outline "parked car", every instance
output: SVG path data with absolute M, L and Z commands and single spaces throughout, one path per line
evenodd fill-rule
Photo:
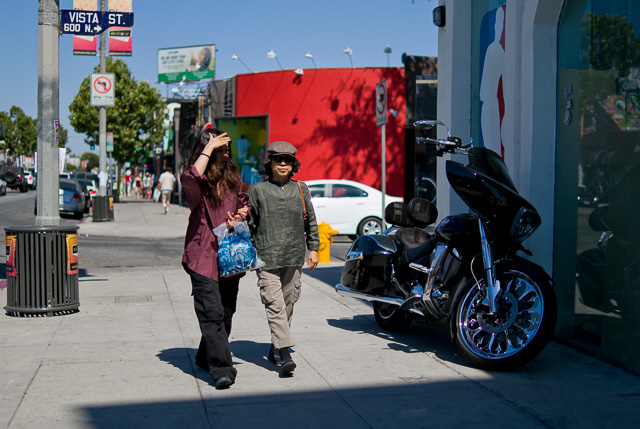
M 70 215 L 81 220 L 84 214 L 86 205 L 84 193 L 80 184 L 77 180 L 61 178 L 59 179 L 58 200 L 59 210 L 60 214 Z M 34 212 L 37 216 L 37 196 L 36 196 Z
M 22 167 L 11 166 L 7 164 L 0 166 L 0 178 L 6 182 L 8 188 L 13 189 L 18 189 L 22 192 L 28 192 L 29 188 L 24 172 Z
M 374 188 L 354 181 L 333 179 L 313 180 L 305 181 L 310 191 L 314 210 L 318 224 L 325 222 L 342 235 L 348 235 L 352 236 L 361 235 L 378 234 L 382 232 L 382 193 Z M 402 202 L 403 198 L 385 195 L 385 205 L 394 202 Z
M 97 174 L 89 172 L 83 171 L 76 171 L 71 174 L 71 178 L 87 180 L 91 180 L 95 183 L 96 187 L 99 183 L 99 177 Z
M 79 179 L 72 179 L 77 181 L 80 185 L 84 194 L 85 200 L 85 206 L 84 213 L 89 213 L 91 207 L 92 199 L 92 189 L 95 194 L 95 187 L 92 186 L 92 182 L 87 180 Z
M 34 175 L 32 174 L 30 170 L 24 170 L 24 174 L 28 185 L 30 189 L 36 189 L 36 179 Z
M 59 212 L 62 214 L 71 214 L 76 218 L 81 219 L 84 214 L 86 204 L 83 190 L 79 182 L 75 180 L 65 179 L 60 178 L 59 181 Z
M 7 188 L 7 184 L 4 180 L 0 178 L 0 196 L 5 195 L 6 195 Z

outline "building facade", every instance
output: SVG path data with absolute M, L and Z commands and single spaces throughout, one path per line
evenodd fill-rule
M 533 259 L 547 270 L 555 281 L 559 307 L 556 337 L 633 370 L 640 371 L 640 331 L 636 327 L 640 319 L 640 228 L 635 221 L 640 205 L 640 132 L 640 3 L 632 0 L 536 0 L 528 1 L 490 0 L 440 0 L 446 14 L 446 26 L 439 28 L 438 77 L 438 119 L 447 121 L 455 135 L 492 149 L 503 155 L 518 190 L 539 210 L 543 220 L 542 226 L 525 244 L 533 253 Z M 455 195 L 438 186 L 438 210 L 442 215 L 467 209 Z M 442 162 L 437 171 L 438 183 L 446 183 Z

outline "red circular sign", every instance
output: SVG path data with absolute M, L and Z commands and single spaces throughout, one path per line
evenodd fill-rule
M 111 90 L 112 84 L 111 80 L 108 78 L 104 76 L 99 76 L 94 82 L 94 88 L 97 92 L 101 94 L 105 94 L 109 92 Z

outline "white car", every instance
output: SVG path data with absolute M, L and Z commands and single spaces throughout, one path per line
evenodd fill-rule
M 34 176 L 31 171 L 25 169 L 24 174 L 30 189 L 36 189 L 36 180 Z
M 382 230 L 382 193 L 374 188 L 351 180 L 326 179 L 328 180 L 311 180 L 305 181 L 311 193 L 312 202 L 318 225 L 325 222 L 342 235 L 354 236 L 359 235 L 380 234 Z M 403 202 L 402 198 L 385 195 L 385 206 L 392 202 Z

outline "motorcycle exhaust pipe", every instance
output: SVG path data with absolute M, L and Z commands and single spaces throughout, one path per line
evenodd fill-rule
M 342 296 L 350 297 L 359 299 L 371 302 L 379 302 L 401 307 L 404 301 L 403 299 L 397 298 L 383 297 L 371 295 L 356 291 L 351 290 L 346 288 L 340 284 L 337 284 L 335 287 L 337 293 Z

